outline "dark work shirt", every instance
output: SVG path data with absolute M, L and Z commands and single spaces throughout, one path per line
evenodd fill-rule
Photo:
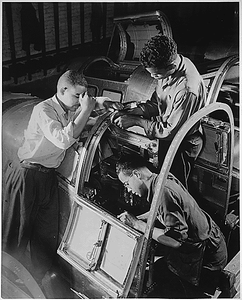
M 195 200 L 178 180 L 171 174 L 169 173 L 165 186 L 158 210 L 157 218 L 164 227 L 165 229 L 165 235 L 169 236 L 182 243 L 182 245 L 179 249 L 171 250 L 169 260 L 171 270 L 191 282 L 197 282 L 199 276 L 201 264 L 205 267 L 211 270 L 217 270 L 221 269 L 225 266 L 227 258 L 227 251 L 221 231 L 209 215 L 201 209 Z M 154 173 L 150 193 L 148 198 L 151 202 L 155 192 L 158 176 Z M 192 267 L 191 266 L 200 261 L 201 263 L 198 267 L 187 272 L 186 266 Z M 205 250 L 205 245 L 208 250 L 206 250 L 207 255 L 205 261 L 203 258 Z M 195 278 L 189 279 L 190 276 Z M 184 272 L 189 273 L 184 275 Z M 180 259 L 178 259 L 180 254 Z
M 148 137 L 151 139 L 157 138 L 165 140 L 171 141 L 177 132 L 186 120 L 197 111 L 205 106 L 206 94 L 206 90 L 201 76 L 192 62 L 187 58 L 180 55 L 180 63 L 175 73 L 164 79 L 157 80 L 157 86 L 150 100 L 138 105 L 142 109 L 144 118 L 146 119 L 146 123 L 144 129 Z M 191 133 L 195 132 L 199 126 L 196 127 Z

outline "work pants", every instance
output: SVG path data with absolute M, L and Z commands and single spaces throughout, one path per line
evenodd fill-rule
M 5 191 L 3 197 L 2 224 L 2 249 L 20 261 L 24 253 L 29 241 L 30 243 L 30 251 L 33 270 L 33 274 L 37 280 L 41 280 L 51 266 L 56 255 L 57 248 L 58 232 L 59 202 L 58 204 L 58 182 L 54 169 L 47 173 L 45 173 L 32 169 L 23 168 L 18 162 L 11 162 L 8 166 L 6 173 Z
M 194 163 L 202 149 L 204 143 L 202 134 L 198 131 L 190 136 L 184 138 L 178 149 L 174 158 L 171 166 L 170 171 L 188 190 L 188 182 L 189 176 L 193 167 Z M 159 165 L 159 171 L 161 168 L 163 163 L 170 146 L 172 142 L 168 141 L 160 140 L 159 143 L 159 151 L 158 155 Z

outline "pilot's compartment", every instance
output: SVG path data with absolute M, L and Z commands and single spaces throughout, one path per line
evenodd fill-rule
M 125 210 L 129 210 L 136 215 L 148 210 L 147 201 L 133 194 L 123 187 L 116 174 L 116 163 L 121 154 L 128 153 L 135 153 L 139 154 L 147 159 L 155 171 L 158 164 L 158 140 L 150 140 L 145 136 L 129 131 L 123 130 L 112 124 L 110 124 L 102 136 L 96 148 L 95 155 L 93 152 L 93 161 L 89 177 L 86 177 L 85 182 L 80 182 L 80 186 L 79 193 L 103 208 L 107 210 L 112 214 L 117 215 Z

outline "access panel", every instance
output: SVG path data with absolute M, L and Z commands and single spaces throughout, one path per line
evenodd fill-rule
M 115 218 L 96 207 L 93 203 L 89 203 L 84 199 L 79 198 L 74 201 L 66 231 L 58 250 L 58 254 L 89 280 L 91 286 L 96 286 L 95 290 L 102 290 L 110 296 L 116 298 L 123 295 L 128 284 L 132 281 L 132 277 L 136 268 L 137 257 L 137 253 L 140 243 L 140 234 L 131 228 L 129 228 Z M 72 287 L 82 295 L 86 291 L 80 285 Z

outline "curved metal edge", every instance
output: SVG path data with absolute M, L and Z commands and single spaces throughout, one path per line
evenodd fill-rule
M 124 288 L 123 293 L 119 298 L 127 298 L 128 295 L 134 278 L 139 262 L 141 254 L 145 247 L 144 248 L 145 242 L 145 237 L 143 236 L 141 236 L 140 240 L 138 243 L 137 248 L 135 251 L 135 255 L 133 258 L 132 266 L 129 271 L 128 277 Z
M 164 161 L 160 172 L 158 178 L 156 189 L 151 205 L 150 211 L 145 230 L 144 237 L 145 242 L 146 240 L 145 246 L 149 247 L 154 227 L 154 223 L 156 218 L 158 209 L 163 192 L 166 181 L 167 176 L 170 170 L 173 160 L 178 149 L 185 136 L 192 127 L 203 117 L 211 113 L 216 110 L 224 110 L 228 114 L 230 122 L 231 128 L 231 149 L 233 149 L 234 141 L 234 130 L 233 132 L 234 125 L 232 112 L 230 108 L 227 104 L 219 103 L 213 103 L 197 112 L 186 121 L 181 128 L 177 133 L 174 138 L 169 148 Z M 147 262 L 148 256 L 149 251 L 145 251 L 145 256 L 141 258 L 141 269 L 144 270 Z M 233 156 L 230 152 L 230 160 L 229 171 L 232 175 Z M 142 274 L 139 285 L 142 289 L 144 277 L 144 274 Z M 230 180 L 229 187 L 231 184 L 231 175 Z M 138 295 L 141 296 L 141 290 Z
M 96 149 L 99 142 L 104 133 L 109 126 L 111 122 L 110 118 L 111 112 L 107 112 L 107 113 L 100 117 L 97 122 L 93 127 L 90 132 L 88 137 L 83 147 L 79 160 L 79 164 L 76 177 L 77 179 L 75 185 L 75 189 L 76 195 L 83 188 L 84 184 L 84 182 L 88 180 L 90 175 L 91 165 L 91 163 L 95 154 Z
M 163 34 L 164 35 L 165 35 L 171 38 L 173 37 L 172 30 L 168 17 L 162 12 L 159 10 L 157 11 L 156 12 L 158 16 L 158 18 L 162 26 Z
M 3 104 L 8 101 L 14 100 L 18 101 L 19 100 L 25 99 L 27 100 L 31 100 L 40 99 L 36 96 L 34 96 L 30 94 L 25 93 L 21 93 L 7 92 L 3 91 L 2 94 L 2 102 Z
M 159 10 L 149 13 L 143 13 L 134 15 L 130 15 L 125 17 L 120 17 L 114 18 L 114 23 L 115 23 L 117 28 L 118 28 L 120 40 L 120 51 L 118 59 L 120 62 L 124 60 L 128 49 L 127 48 L 127 44 L 128 46 L 127 40 L 126 33 L 121 23 L 127 22 L 127 21 L 131 22 L 135 22 L 136 20 L 140 20 L 144 19 L 145 20 L 150 18 L 152 20 L 156 20 L 160 22 L 162 33 L 163 34 L 167 36 L 172 38 L 172 29 L 169 21 L 167 16 L 162 12 Z M 107 52 L 109 55 L 111 45 L 109 45 L 108 52 Z M 114 30 L 112 36 L 113 37 L 114 35 Z
M 46 298 L 36 281 L 23 265 L 19 262 L 13 257 L 7 253 L 3 251 L 2 252 L 2 265 L 9 269 L 10 270 L 23 282 L 30 292 L 34 298 L 42 299 Z
M 156 191 L 153 198 L 151 206 L 150 213 L 147 223 L 145 235 L 148 239 L 151 229 L 155 219 L 159 203 L 159 199 L 161 198 L 163 191 L 166 179 L 174 158 L 178 148 L 183 140 L 185 136 L 192 127 L 203 117 L 217 110 L 224 110 L 228 114 L 230 122 L 231 130 L 231 149 L 235 148 L 234 147 L 234 130 L 233 132 L 234 127 L 233 116 L 232 112 L 230 108 L 227 104 L 219 103 L 213 103 L 197 112 L 186 121 L 181 128 L 177 133 L 174 138 L 169 148 L 163 164 L 161 170 L 159 174 Z M 233 159 L 232 150 L 230 154 L 229 167 L 229 171 L 231 175 L 232 173 Z
M 116 17 L 115 17 L 113 21 L 114 21 L 114 23 L 120 22 L 124 22 L 136 20 L 144 18 L 153 18 L 155 17 L 156 19 L 158 15 L 159 17 L 159 11 L 152 11 L 154 12 L 147 13 L 131 14 L 126 16 Z
M 22 105 L 28 103 L 36 105 L 44 100 L 34 96 L 32 97 L 30 97 L 26 96 L 28 97 L 11 98 L 3 100 L 2 105 L 2 113 L 3 115 L 7 113 L 7 111 L 8 111 L 14 107 Z
M 110 66 L 117 67 L 119 66 L 109 58 L 106 56 L 99 56 L 97 57 L 92 58 L 94 57 L 92 57 L 88 58 L 81 66 L 78 70 L 80 72 L 84 75 L 85 75 L 84 73 L 89 66 L 95 63 L 100 61 L 107 62 Z
M 128 45 L 127 41 L 127 37 L 125 32 L 121 24 L 117 24 L 117 27 L 119 31 L 120 43 L 120 51 L 118 59 L 119 62 L 124 60 L 128 49 L 127 45 Z
M 96 149 L 99 143 L 101 138 L 111 123 L 110 117 L 112 113 L 109 112 L 101 117 L 99 121 L 95 125 L 92 129 L 87 141 L 86 142 L 80 157 L 79 166 L 77 174 L 77 178 L 79 178 L 78 183 L 76 180 L 75 191 L 77 195 L 83 187 L 85 181 L 87 181 L 90 175 L 91 163 L 95 154 Z M 125 285 L 122 295 L 119 296 L 119 298 L 127 298 L 128 294 L 133 281 L 134 276 L 139 262 L 139 258 L 144 248 L 145 237 L 142 235 L 139 240 L 137 247 L 135 251 L 135 256 L 134 256 L 131 269 L 129 270 Z M 68 229 L 72 225 L 68 223 Z M 67 236 L 67 230 L 65 233 L 65 239 Z M 72 208 L 72 213 L 74 210 L 74 205 Z
M 208 104 L 206 105 L 211 104 L 217 101 L 217 97 L 219 93 L 223 80 L 225 77 L 227 72 L 233 65 L 239 61 L 239 59 L 238 55 L 233 55 L 225 60 L 216 73 L 215 77 L 209 91 L 206 102 Z
M 151 206 L 149 218 L 148 218 L 145 232 L 141 241 L 140 247 L 137 251 L 134 264 L 137 268 L 139 262 L 141 262 L 140 269 L 142 272 L 145 268 L 148 256 L 148 251 L 142 251 L 150 246 L 151 238 L 159 204 L 159 200 L 163 193 L 165 182 L 173 160 L 177 150 L 188 131 L 203 117 L 216 110 L 224 110 L 228 114 L 231 126 L 232 129 L 234 127 L 232 111 L 228 105 L 221 103 L 213 103 L 194 114 L 182 127 L 175 136 L 169 148 L 159 175 L 157 187 Z M 113 113 L 107 113 L 101 117 L 92 129 L 87 141 L 86 142 L 80 158 L 79 167 L 77 177 L 81 180 L 75 184 L 76 193 L 78 193 L 79 189 L 83 187 L 84 181 L 88 179 L 90 174 L 91 166 L 90 162 L 92 162 L 98 143 L 111 122 L 109 117 Z M 129 279 L 128 282 L 127 288 L 125 288 L 124 293 L 121 297 L 126 297 L 133 280 Z M 144 277 L 142 275 L 139 282 L 139 289 L 138 296 L 140 296 Z M 233 129 L 231 132 L 231 149 L 233 149 L 234 139 Z M 230 172 L 232 172 L 233 156 L 230 152 Z M 140 259 L 140 255 L 145 256 Z M 132 273 L 133 276 L 135 269 Z

